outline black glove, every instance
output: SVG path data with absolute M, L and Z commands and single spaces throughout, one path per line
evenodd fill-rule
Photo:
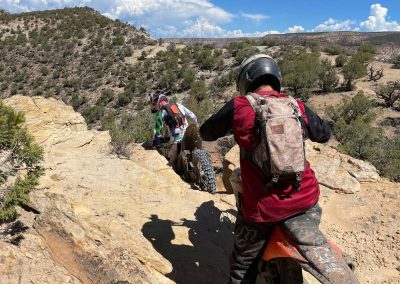
M 160 137 L 161 143 L 168 143 L 170 141 L 170 137 L 162 137 L 161 139 Z
M 158 148 L 160 147 L 162 142 L 161 139 L 163 139 L 159 136 L 155 136 L 152 143 L 154 147 Z

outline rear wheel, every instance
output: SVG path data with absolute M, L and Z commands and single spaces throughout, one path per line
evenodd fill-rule
M 206 151 L 199 149 L 195 149 L 192 153 L 192 160 L 194 168 L 197 178 L 197 182 L 201 190 L 207 191 L 213 193 L 216 191 L 216 187 L 215 174 L 210 159 L 209 155 Z

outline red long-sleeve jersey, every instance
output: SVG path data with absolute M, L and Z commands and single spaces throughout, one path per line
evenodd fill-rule
M 241 159 L 240 161 L 243 190 L 241 204 L 241 211 L 244 217 L 254 222 L 278 222 L 301 212 L 305 211 L 314 205 L 318 201 L 319 193 L 319 189 L 318 182 L 313 171 L 308 162 L 305 170 L 302 175 L 302 182 L 299 190 L 293 189 L 291 184 L 280 181 L 276 187 L 271 188 L 266 191 L 263 186 L 270 180 L 252 161 Z M 238 96 L 228 103 L 217 113 L 208 119 L 200 128 L 200 134 L 204 140 L 211 141 L 226 135 L 232 129 L 235 140 L 240 147 L 252 151 L 260 140 L 254 127 L 255 119 L 255 113 L 245 96 Z M 331 132 L 329 126 L 313 112 L 299 101 L 299 106 L 305 122 L 307 135 L 312 140 L 318 142 L 326 142 L 330 138 Z M 273 91 L 261 92 L 257 95 L 282 97 L 286 95 Z

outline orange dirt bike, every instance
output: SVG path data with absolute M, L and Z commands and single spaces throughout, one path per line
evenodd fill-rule
M 359 284 L 353 272 L 354 267 L 349 255 L 345 253 L 336 245 L 331 241 L 327 240 L 323 233 L 319 230 L 320 210 L 315 207 L 304 213 L 290 218 L 276 225 L 264 251 L 258 267 L 258 274 L 256 284 L 298 284 L 305 283 L 312 284 L 316 283 L 331 284 Z M 240 207 L 241 182 L 240 177 L 240 168 L 237 168 L 233 173 L 230 178 L 237 202 L 238 209 Z
M 216 185 L 214 169 L 208 152 L 202 149 L 202 141 L 198 133 L 198 127 L 194 124 L 190 124 L 186 130 L 183 139 L 178 145 L 178 157 L 175 166 L 176 172 L 184 178 L 188 182 L 192 183 L 201 190 L 213 193 L 216 191 Z M 143 148 L 148 149 L 153 148 L 152 144 L 144 143 Z M 162 155 L 168 158 L 167 155 L 168 151 L 161 151 Z
M 271 284 L 296 284 L 305 283 L 312 284 L 317 283 L 332 284 L 359 283 L 353 272 L 354 267 L 349 256 L 345 253 L 336 245 L 332 242 L 327 240 L 318 227 L 312 224 L 309 217 L 304 214 L 288 220 L 276 226 L 269 241 L 259 264 L 259 272 L 256 284 L 266 283 Z

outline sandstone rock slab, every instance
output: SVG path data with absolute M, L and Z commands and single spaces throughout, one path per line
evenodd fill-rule
M 84 283 L 106 283 L 122 281 L 133 283 L 186 283 L 194 277 L 201 283 L 213 278 L 216 282 L 224 282 L 228 274 L 228 261 L 232 245 L 232 229 L 235 217 L 233 196 L 216 195 L 195 191 L 167 166 L 167 161 L 155 151 L 146 151 L 138 145 L 133 146 L 131 159 L 121 159 L 111 153 L 109 133 L 88 130 L 83 118 L 61 102 L 53 99 L 21 97 L 15 96 L 5 102 L 26 114 L 28 129 L 43 146 L 45 152 L 43 165 L 47 172 L 40 180 L 39 190 L 31 194 L 31 205 L 40 212 L 34 223 L 35 232 L 46 245 L 47 250 L 53 259 L 71 275 Z

